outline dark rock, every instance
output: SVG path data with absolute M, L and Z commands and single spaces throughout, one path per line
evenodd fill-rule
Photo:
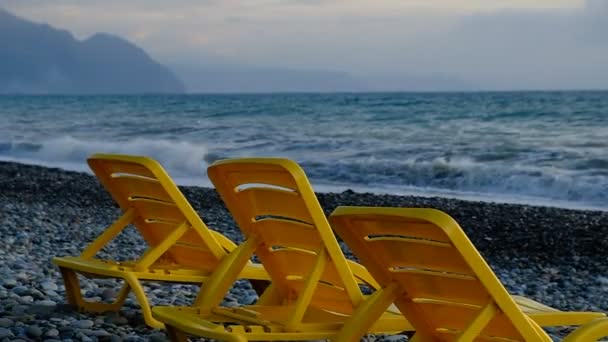
M 28 336 L 35 338 L 39 338 L 43 333 L 42 329 L 40 327 L 33 325 L 35 326 L 28 326 L 25 331 Z

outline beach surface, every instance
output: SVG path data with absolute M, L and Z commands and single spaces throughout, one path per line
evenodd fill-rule
M 53 256 L 77 255 L 120 214 L 110 197 L 93 176 L 87 174 L 0 161 L 0 324 L 0 340 L 21 340 L 128 341 L 166 341 L 164 332 L 145 327 L 135 298 L 129 298 L 120 313 L 94 314 L 78 313 L 66 304 L 65 291 L 59 271 L 51 262 Z M 575 210 L 523 205 L 486 203 L 434 197 L 430 198 L 409 196 L 383 195 L 346 191 L 341 193 L 318 193 L 318 199 L 328 215 L 337 205 L 428 207 L 443 210 L 456 219 L 511 293 L 524 295 L 562 310 L 596 310 L 608 313 L 608 212 Z M 240 233 L 213 189 L 196 187 L 180 187 L 209 227 L 223 233 L 238 242 L 243 240 Z M 154 304 L 188 305 L 196 295 L 197 287 L 185 285 L 169 286 L 149 283 L 147 289 Z M 103 257 L 125 259 L 136 256 L 146 247 L 134 229 L 129 228 L 99 254 Z M 238 282 L 226 297 L 225 303 L 234 305 L 251 303 L 258 298 L 247 282 Z M 117 283 L 112 280 L 83 283 L 86 296 L 107 299 L 115 294 Z M 556 329 L 550 332 L 557 337 L 568 331 Z

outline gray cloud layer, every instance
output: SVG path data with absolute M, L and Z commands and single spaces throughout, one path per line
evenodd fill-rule
M 544 6 L 571 5 L 561 8 L 526 8 L 525 2 L 489 0 L 479 1 L 437 1 L 445 6 L 429 7 L 428 1 L 411 1 L 417 6 L 406 6 L 403 1 L 322 0 L 196 1 L 183 1 L 172 2 L 151 0 L 88 2 L 60 0 L 50 2 L 39 0 L 0 0 L 0 5 L 26 17 L 69 29 L 82 37 L 97 31 L 116 33 L 126 37 L 142 46 L 163 62 L 171 64 L 245 64 L 286 68 L 338 70 L 368 76 L 409 74 L 422 75 L 433 74 L 450 75 L 486 89 L 608 88 L 608 0 L 588 0 L 578 8 L 575 0 L 536 1 Z M 504 3 L 519 4 L 505 9 Z

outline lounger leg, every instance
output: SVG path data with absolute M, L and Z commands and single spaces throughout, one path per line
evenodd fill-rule
M 172 342 L 187 342 L 188 340 L 187 335 L 175 328 L 173 326 L 167 325 L 166 328 L 167 333 L 169 337 Z
M 125 277 L 126 282 L 130 285 L 141 308 L 144 319 L 147 325 L 154 328 L 161 329 L 165 327 L 163 323 L 153 318 L 152 313 L 151 307 L 143 288 L 139 280 L 132 274 L 127 274 Z
M 97 312 L 118 311 L 122 306 L 130 290 L 130 287 L 125 281 L 115 301 L 112 303 L 90 302 L 83 298 L 81 293 L 80 282 L 76 272 L 70 269 L 64 268 L 60 268 L 66 289 L 66 296 L 69 303 L 76 306 L 79 310 L 89 312 Z
M 69 304 L 73 305 L 79 308 L 83 307 L 82 306 L 82 296 L 80 292 L 80 286 L 79 281 L 76 274 L 73 270 L 61 267 L 60 266 L 60 270 L 63 279 L 66 291 L 66 296 Z
M 131 287 L 128 282 L 125 281 L 116 299 L 112 304 L 115 308 L 115 309 L 111 311 L 118 311 L 122 306 L 128 295 L 131 289 Z

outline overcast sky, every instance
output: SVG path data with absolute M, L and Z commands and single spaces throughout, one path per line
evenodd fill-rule
M 261 66 L 345 71 L 357 75 L 398 74 L 447 74 L 491 88 L 608 88 L 608 0 L 305 0 L 184 0 L 178 1 L 142 0 L 69 1 L 65 0 L 0 0 L 0 5 L 20 16 L 70 30 L 80 39 L 97 32 L 108 32 L 123 36 L 143 47 L 156 59 L 167 64 L 208 64 L 220 61 Z

